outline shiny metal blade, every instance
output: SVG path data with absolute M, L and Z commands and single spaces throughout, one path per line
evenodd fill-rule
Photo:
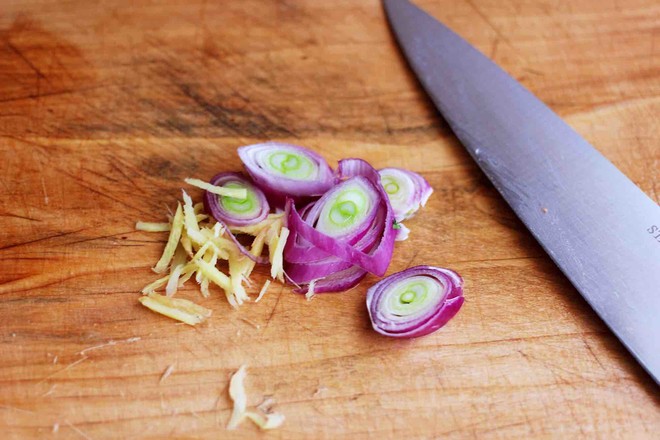
M 432 17 L 406 0 L 384 0 L 387 15 L 400 45 L 422 84 L 463 145 L 550 256 L 597 313 L 658 383 L 660 379 L 660 206 L 648 197 L 622 173 L 531 93 L 468 43 Z

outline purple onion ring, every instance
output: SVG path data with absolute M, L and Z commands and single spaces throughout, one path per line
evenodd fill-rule
M 464 301 L 463 292 L 463 279 L 455 272 L 448 269 L 429 266 L 416 266 L 388 276 L 368 289 L 366 303 L 372 325 L 375 331 L 386 336 L 398 338 L 411 338 L 423 336 L 438 330 L 457 314 Z
M 247 189 L 247 197 L 243 199 L 220 196 L 205 190 L 204 197 L 204 203 L 205 211 L 224 227 L 229 237 L 236 245 L 241 253 L 257 263 L 262 264 L 268 264 L 268 258 L 254 255 L 240 243 L 234 234 L 230 232 L 229 227 L 234 226 L 245 226 L 259 223 L 267 217 L 270 209 L 264 193 L 240 173 L 227 172 L 218 174 L 210 180 L 211 185 L 241 188 Z
M 380 183 L 378 172 L 366 162 L 360 159 L 346 159 L 339 162 L 338 177 L 346 180 L 312 206 L 308 206 L 299 213 L 296 209 L 293 201 L 289 201 L 287 208 L 288 225 L 291 233 L 285 252 L 286 272 L 295 283 L 304 284 L 315 280 L 315 292 L 341 291 L 355 286 L 369 272 L 382 276 L 385 272 L 391 260 L 396 232 L 393 227 L 394 217 L 388 197 Z M 355 188 L 365 187 L 364 193 L 370 202 L 360 207 L 370 206 L 364 212 L 358 227 L 338 232 L 324 227 L 322 212 L 328 213 L 328 206 L 336 192 L 341 194 L 344 187 Z M 347 198 L 341 204 L 349 200 L 358 200 Z M 299 291 L 304 292 L 306 288 L 302 287 Z
M 239 156 L 256 185 L 260 187 L 274 206 L 283 207 L 285 202 L 286 198 L 292 198 L 298 202 L 307 198 L 321 196 L 335 184 L 335 177 L 332 170 L 323 157 L 314 152 L 303 147 L 277 142 L 268 142 L 266 143 L 250 145 L 238 148 Z

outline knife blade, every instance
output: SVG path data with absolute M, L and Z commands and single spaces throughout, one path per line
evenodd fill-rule
M 652 377 L 660 385 L 660 207 L 549 108 L 507 73 L 463 39 L 437 20 L 407 0 L 384 0 L 385 11 L 397 40 L 419 81 L 462 144 L 544 249 L 590 305 Z

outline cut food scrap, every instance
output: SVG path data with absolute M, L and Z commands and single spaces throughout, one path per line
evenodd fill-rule
M 174 255 L 175 251 L 183 230 L 183 225 L 184 219 L 182 209 L 180 204 L 178 204 L 176 212 L 172 220 L 172 226 L 171 224 L 170 232 L 166 246 L 160 259 L 157 263 L 153 270 L 157 273 L 161 273 L 165 271 Z
M 230 381 L 229 394 L 233 402 L 233 408 L 231 417 L 227 427 L 228 430 L 236 429 L 242 422 L 245 418 L 249 418 L 263 430 L 275 429 L 283 424 L 285 420 L 285 416 L 277 413 L 267 413 L 263 414 L 258 411 L 247 411 L 247 397 L 243 383 L 247 374 L 246 366 L 242 365 L 233 375 Z
M 381 184 L 386 192 L 393 210 L 396 222 L 395 227 L 397 230 L 396 240 L 401 241 L 406 240 L 410 231 L 401 222 L 414 216 L 419 209 L 424 206 L 434 190 L 423 177 L 416 173 L 408 170 L 397 168 L 384 168 L 378 171 Z
M 242 199 L 247 198 L 247 193 L 246 189 L 242 188 L 231 187 L 223 186 L 219 186 L 205 182 L 199 179 L 191 178 L 187 178 L 183 180 L 189 184 L 196 187 L 206 190 L 207 192 L 222 196 L 226 196 L 231 198 Z
M 268 290 L 268 289 L 270 285 L 270 280 L 266 280 L 258 296 L 255 301 L 255 302 L 259 302 L 263 297 Z
M 148 232 L 163 232 L 170 231 L 171 227 L 170 223 L 147 222 L 137 221 L 135 227 L 136 230 Z
M 198 305 L 189 300 L 176 298 L 170 298 L 153 292 L 145 296 L 140 298 L 139 301 L 148 308 L 156 312 L 193 326 L 201 322 L 210 316 L 212 312 L 208 309 Z

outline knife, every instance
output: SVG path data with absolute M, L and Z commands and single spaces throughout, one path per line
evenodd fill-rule
M 590 305 L 658 384 L 660 384 L 660 206 L 647 196 L 619 170 L 522 85 L 455 33 L 407 0 L 384 0 L 385 9 L 392 29 L 412 69 L 438 109 L 472 157 L 544 249 Z

